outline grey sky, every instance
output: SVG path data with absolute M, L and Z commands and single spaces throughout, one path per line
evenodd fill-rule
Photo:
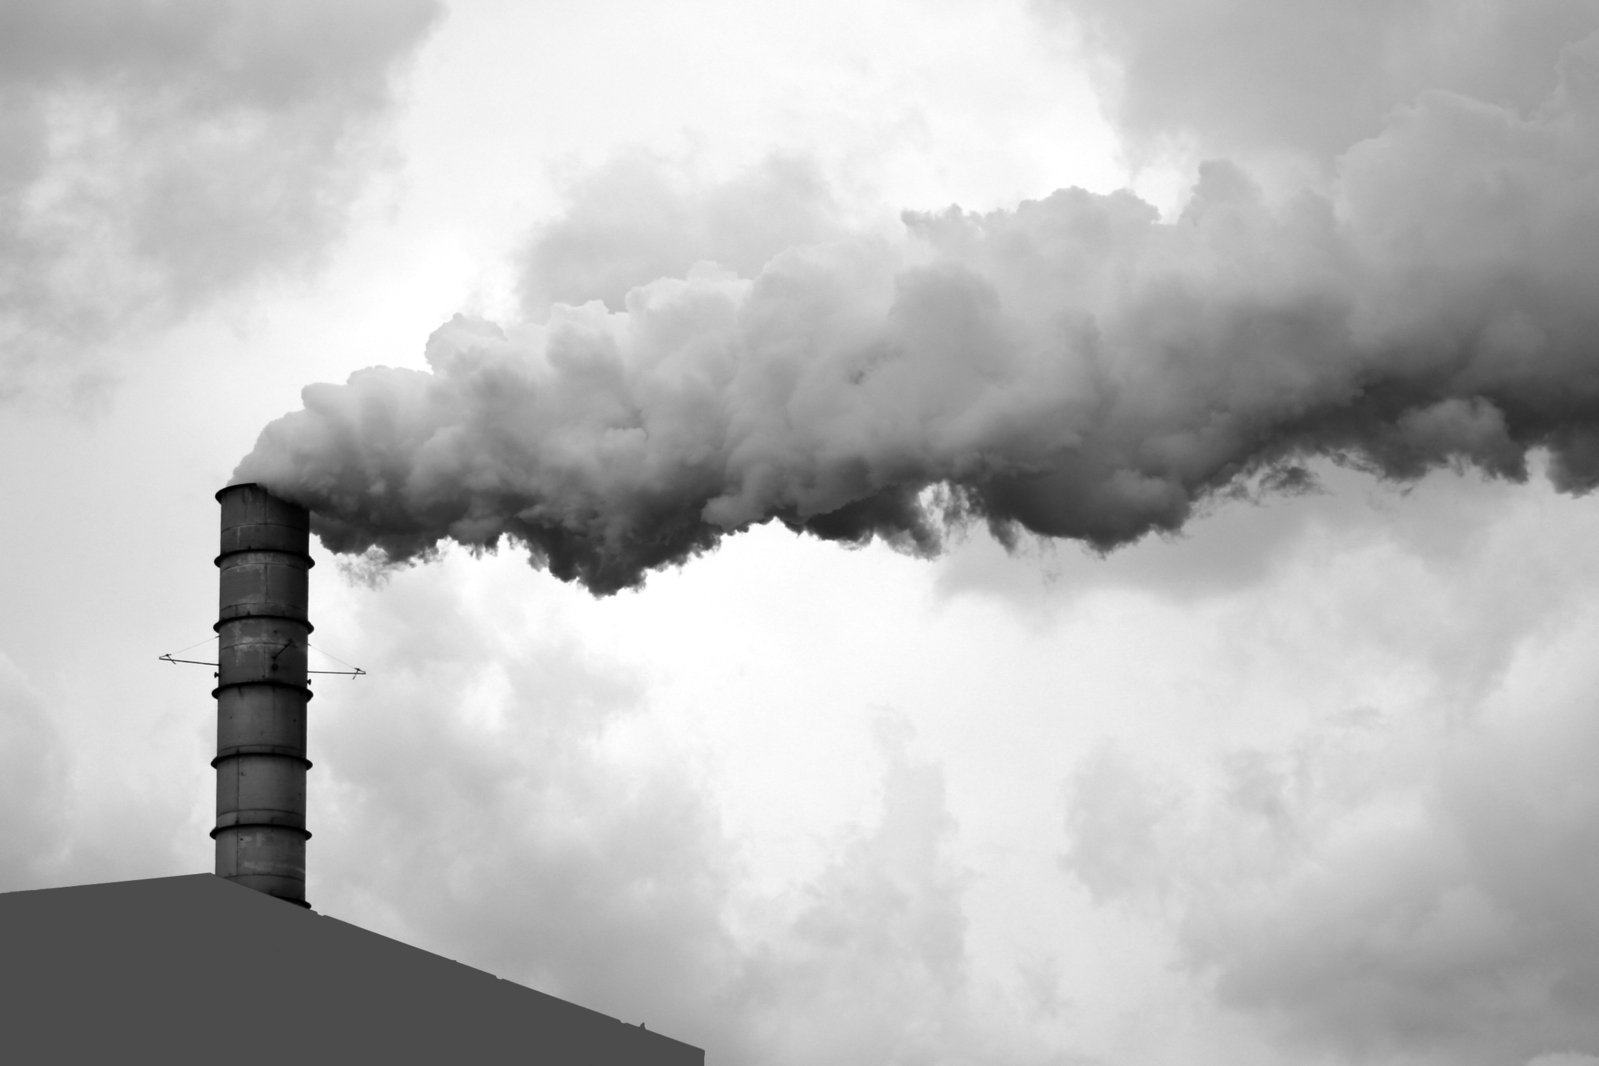
M 725 400 L 689 339 L 705 299 L 796 279 L 795 319 L 859 297 L 866 330 L 901 265 L 965 264 L 897 326 L 936 375 L 907 374 L 852 428 L 875 442 L 1010 375 L 991 432 L 1056 426 L 1026 405 L 1066 387 L 1016 352 L 956 343 L 965 282 L 983 278 L 998 321 L 1045 333 L 1068 305 L 1097 314 L 1101 340 L 1141 355 L 1114 367 L 1142 391 L 1100 443 L 1153 477 L 1221 445 L 1221 394 L 1275 411 L 1406 368 L 1449 366 L 1443 395 L 1393 422 L 1304 429 L 1362 434 L 1401 485 L 1322 459 L 1300 491 L 1199 492 L 1185 528 L 1100 555 L 1023 536 L 1008 553 L 978 525 L 949 535 L 937 559 L 829 544 L 767 522 L 601 600 L 503 551 L 381 572 L 315 547 L 312 645 L 370 675 L 317 678 L 311 729 L 309 899 L 321 911 L 706 1047 L 712 1062 L 1571 1066 L 1599 1061 L 1594 755 L 1595 517 L 1591 485 L 1596 136 L 1594 3 L 1168 4 L 901 2 L 532 5 L 484 0 L 454 4 L 0 4 L 0 320 L 0 481 L 7 495 L 0 632 L 0 890 L 208 870 L 214 731 L 208 671 L 155 658 L 211 636 L 218 487 L 305 387 L 380 365 L 428 390 L 428 338 L 456 314 L 506 330 L 496 370 L 524 371 L 556 299 L 656 307 L 673 357 L 657 428 L 703 429 L 689 394 Z M 1354 324 L 1304 314 L 1273 335 L 1234 331 L 1241 305 L 1306 308 L 1331 291 Z M 363 410 L 376 426 L 416 414 L 391 396 Z M 1509 438 L 1555 408 L 1565 436 Z M 621 329 L 597 307 L 552 317 Z M 605 366 L 569 349 L 571 376 Z
M 5 339 L 7 379 L 0 397 L 54 388 L 71 397 L 120 372 L 112 348 L 127 334 L 168 325 L 176 316 L 260 278 L 299 276 L 345 227 L 345 213 L 381 152 L 381 121 L 391 104 L 391 76 L 425 35 L 438 12 L 431 0 L 380 4 L 102 3 L 14 1 L 0 10 L 0 118 L 8 132 L 7 163 L 0 172 L 0 237 L 9 249 L 0 268 L 0 328 Z

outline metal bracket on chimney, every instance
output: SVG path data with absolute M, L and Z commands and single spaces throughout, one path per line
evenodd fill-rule
M 361 668 L 352 666 L 349 670 L 307 670 L 306 673 L 323 675 L 346 676 L 353 678 L 367 675 L 367 671 Z M 215 667 L 219 665 L 217 662 L 185 659 L 176 657 L 176 653 L 167 653 L 159 656 L 157 660 L 177 664 L 184 664 L 203 665 Z

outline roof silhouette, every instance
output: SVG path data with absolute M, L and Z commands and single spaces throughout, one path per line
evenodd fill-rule
M 501 1062 L 568 1064 L 575 1066 L 703 1066 L 703 1050 L 207 874 L 0 893 L 0 1060 L 31 1063 L 121 1061 L 247 1064 L 292 1061 L 403 1064 Z

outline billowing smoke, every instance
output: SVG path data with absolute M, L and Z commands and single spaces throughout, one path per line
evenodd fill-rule
M 544 323 L 504 327 L 458 316 L 428 341 L 429 372 L 378 367 L 304 390 L 304 408 L 272 423 L 235 473 L 314 509 L 316 530 L 330 549 L 414 560 L 447 539 L 478 548 L 511 539 L 558 576 L 607 594 L 712 547 L 723 535 L 771 520 L 829 539 L 935 552 L 950 522 L 982 521 L 1007 543 L 1023 531 L 1109 548 L 1183 525 L 1199 501 L 1245 484 L 1292 489 L 1308 483 L 1304 462 L 1324 456 L 1404 480 L 1443 466 L 1473 466 L 1495 477 L 1524 479 L 1530 451 L 1544 449 L 1557 487 L 1582 493 L 1599 484 L 1599 35 L 1563 50 L 1554 92 L 1526 110 L 1446 92 L 1423 92 L 1336 158 L 1328 185 L 1292 196 L 1269 195 L 1234 163 L 1206 163 L 1179 218 L 1168 222 L 1137 196 L 1068 189 L 1003 212 L 906 214 L 901 238 L 867 237 L 792 247 L 743 277 L 712 263 L 632 289 L 619 312 L 598 303 L 556 307 Z

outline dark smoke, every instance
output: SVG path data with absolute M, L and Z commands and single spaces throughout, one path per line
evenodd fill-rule
M 982 521 L 1007 542 L 1023 531 L 1110 548 L 1183 525 L 1199 501 L 1257 475 L 1286 488 L 1304 485 L 1304 462 L 1328 456 L 1394 479 L 1414 479 L 1440 467 L 1475 467 L 1496 478 L 1525 479 L 1530 451 L 1545 449 L 1556 486 L 1585 493 L 1599 481 L 1599 36 L 1564 51 L 1557 90 L 1527 113 L 1446 92 L 1426 92 L 1340 156 L 1328 189 L 1273 200 L 1232 163 L 1207 163 L 1180 218 L 1168 224 L 1136 196 L 1067 189 L 1007 212 L 906 214 L 903 240 L 843 240 L 786 250 L 747 279 L 709 264 L 632 290 L 619 313 L 597 303 L 555 309 L 547 323 L 506 328 L 457 316 L 428 341 L 429 372 L 376 367 L 304 392 L 304 408 L 271 424 L 235 473 L 314 509 L 318 534 L 333 551 L 380 549 L 397 562 L 421 557 L 447 538 L 475 548 L 513 540 L 559 577 L 608 594 L 713 547 L 722 536 L 768 520 L 847 544 L 879 538 L 916 553 L 935 553 L 950 522 Z

